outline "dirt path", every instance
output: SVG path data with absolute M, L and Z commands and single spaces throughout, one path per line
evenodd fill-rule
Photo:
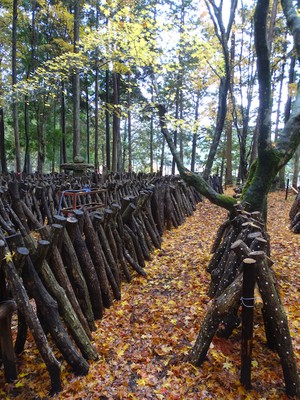
M 64 391 L 56 398 L 63 399 L 164 399 L 168 400 L 177 399 L 187 400 L 200 399 L 285 399 L 281 368 L 277 357 L 266 349 L 260 317 L 256 319 L 253 361 L 253 389 L 248 395 L 239 384 L 239 372 L 240 332 L 239 328 L 229 340 L 214 340 L 207 360 L 200 369 L 186 363 L 174 366 L 168 366 L 168 360 L 177 355 L 187 354 L 195 340 L 209 300 L 206 294 L 209 282 L 209 277 L 205 270 L 210 257 L 209 251 L 217 228 L 226 216 L 226 212 L 206 202 L 200 203 L 194 215 L 188 219 L 184 225 L 165 234 L 162 249 L 154 252 L 152 261 L 147 265 L 147 278 L 135 277 L 130 285 L 124 283 L 122 291 L 122 300 L 114 303 L 113 307 L 105 312 L 104 318 L 97 323 L 97 330 L 94 334 L 94 342 L 101 356 L 99 361 L 91 364 L 90 373 L 85 377 L 74 377 L 63 364 L 63 383 Z M 298 358 L 300 349 L 299 332 L 299 290 L 300 286 L 298 261 L 300 253 L 300 236 L 293 235 L 289 232 L 287 215 L 292 198 L 285 202 L 283 193 L 270 196 L 270 219 L 269 228 L 272 238 L 273 257 L 284 294 L 284 303 L 289 314 L 291 330 L 294 339 Z M 6 398 L 29 399 L 45 399 L 49 386 L 47 374 L 44 367 L 37 363 L 38 356 L 29 342 L 26 351 L 21 359 L 19 387 L 11 385 L 11 394 Z

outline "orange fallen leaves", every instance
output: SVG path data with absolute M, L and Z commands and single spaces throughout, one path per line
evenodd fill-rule
M 256 314 L 252 370 L 253 390 L 247 393 L 239 381 L 240 355 L 240 329 L 236 330 L 229 340 L 214 338 L 207 359 L 199 369 L 184 361 L 173 365 L 168 363 L 176 356 L 185 356 L 191 349 L 208 306 L 207 291 L 210 277 L 205 271 L 210 255 L 210 248 L 218 226 L 226 216 L 226 212 L 205 201 L 199 205 L 194 215 L 182 226 L 164 234 L 162 250 L 155 250 L 152 261 L 147 264 L 147 278 L 135 277 L 131 284 L 124 283 L 122 289 L 122 301 L 116 302 L 105 314 L 104 318 L 97 322 L 97 330 L 93 334 L 93 340 L 101 356 L 97 362 L 91 363 L 89 374 L 84 377 L 75 377 L 63 361 L 62 381 L 63 391 L 54 399 L 98 399 L 107 400 L 132 399 L 144 400 L 148 399 L 179 400 L 216 399 L 223 398 L 237 400 L 251 399 L 282 400 L 287 399 L 284 393 L 284 383 L 280 364 L 277 356 L 266 348 L 262 321 L 260 316 Z M 300 361 L 300 337 L 299 333 L 300 317 L 299 297 L 300 281 L 299 273 L 300 235 L 294 235 L 289 230 L 288 213 L 293 199 L 284 200 L 284 193 L 272 193 L 269 200 L 270 206 L 268 230 L 271 235 L 272 258 L 275 263 L 274 268 L 279 278 L 279 285 L 283 295 L 283 301 L 289 317 L 291 334 L 294 342 L 296 356 Z M 49 380 L 31 339 L 19 361 L 19 380 L 13 385 L 4 384 L 1 376 L 0 399 L 46 399 Z

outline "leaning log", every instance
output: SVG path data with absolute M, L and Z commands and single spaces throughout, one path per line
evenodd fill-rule
M 84 213 L 84 222 L 83 229 L 85 236 L 85 241 L 90 254 L 93 260 L 96 272 L 98 277 L 102 296 L 103 304 L 107 309 L 112 305 L 112 301 L 109 289 L 109 282 L 106 274 L 104 261 L 103 256 L 101 250 L 101 244 L 98 236 L 95 230 L 89 215 L 86 210 Z
M 102 224 L 103 220 L 103 214 L 98 214 L 94 215 L 93 222 L 94 227 L 99 237 L 99 240 L 101 244 L 102 250 L 105 256 L 107 262 L 112 273 L 117 286 L 120 293 L 120 276 L 120 275 L 118 266 L 115 260 L 110 247 L 107 237 Z M 114 296 L 118 295 L 116 292 Z M 116 298 L 117 300 L 121 298 Z
M 289 330 L 287 317 L 284 309 L 273 281 L 273 276 L 266 258 L 258 263 L 257 276 L 257 281 L 266 312 L 265 315 L 272 330 L 276 344 L 276 349 L 279 356 L 283 372 L 286 388 L 286 392 L 288 396 L 300 396 L 300 379 L 297 367 L 297 363 L 294 354 L 292 342 Z M 256 257 L 256 253 L 250 253 L 250 257 Z
M 12 382 L 17 379 L 17 371 L 14 352 L 11 331 L 11 318 L 13 313 L 17 308 L 15 301 L 11 300 L 7 300 L 0 303 L 0 346 L 5 378 L 7 382 Z
M 101 289 L 96 271 L 85 241 L 84 240 L 78 226 L 76 226 L 75 236 L 73 244 L 87 285 L 92 306 L 95 319 L 101 319 L 103 315 L 103 303 L 102 298 Z M 67 229 L 69 233 L 69 225 L 67 222 Z
M 23 280 L 27 290 L 34 297 L 37 307 L 39 316 L 49 331 L 56 345 L 63 356 L 74 372 L 78 375 L 87 375 L 89 368 L 89 366 L 85 359 L 83 358 L 74 345 L 63 324 L 59 313 L 57 303 L 46 289 L 35 270 L 30 258 L 28 258 L 24 269 Z M 51 279 L 51 283 L 53 283 L 53 279 Z
M 87 322 L 84 316 L 77 299 L 70 281 L 65 268 L 61 255 L 56 244 L 59 237 L 61 238 L 63 234 L 64 229 L 62 225 L 56 224 L 51 224 L 51 230 L 49 230 L 49 226 L 45 226 L 38 231 L 41 235 L 43 239 L 50 239 L 51 249 L 50 253 L 47 259 L 50 267 L 56 279 L 60 286 L 64 289 L 73 309 L 77 316 L 88 337 L 91 338 L 91 333 Z M 36 259 L 34 264 L 37 265 Z
M 84 357 L 88 359 L 96 360 L 98 357 L 97 353 L 91 344 L 89 339 L 80 322 L 67 296 L 65 291 L 58 283 L 47 261 L 45 259 L 38 272 L 38 274 L 47 290 L 53 297 L 57 301 L 60 315 L 61 315 L 71 333 L 74 340 L 80 349 Z M 71 357 L 66 359 L 79 375 L 87 373 L 88 367 L 80 358 L 76 362 L 71 355 L 71 351 L 66 348 L 66 355 Z M 31 236 L 26 236 L 24 240 L 28 247 L 34 252 L 35 244 Z M 36 277 L 31 270 L 32 268 L 30 262 L 30 258 L 27 263 L 27 268 L 31 272 L 32 279 Z M 50 305 L 49 306 L 51 311 L 53 312 L 54 308 Z M 46 313 L 44 318 L 48 319 L 48 315 Z M 39 292 L 35 292 L 38 297 Z M 56 339 L 60 340 L 60 336 Z M 41 297 L 41 303 L 43 298 Z M 28 284 L 31 283 L 29 280 Z M 50 322 L 50 327 L 51 325 L 51 319 Z M 49 304 L 51 303 L 49 299 Z M 76 354 L 75 349 L 74 352 Z
M 6 258 L 3 267 L 6 278 L 10 285 L 13 295 L 18 307 L 25 319 L 27 324 L 31 331 L 40 354 L 45 363 L 50 376 L 51 384 L 50 394 L 52 395 L 61 391 L 60 369 L 60 365 L 53 353 L 38 319 L 29 300 L 29 298 L 20 278 L 17 273 L 16 269 L 10 257 L 10 252 L 6 248 L 5 253 Z M 0 246 L 4 247 L 4 242 L 0 241 Z
M 71 239 L 66 229 L 64 229 L 62 240 L 62 255 L 64 263 L 71 283 L 77 299 L 80 305 L 82 311 L 88 323 L 89 327 L 91 331 L 95 330 L 95 324 L 93 311 L 91 302 L 86 281 L 83 274 L 78 258 Z
M 210 345 L 215 334 L 216 333 L 223 318 L 231 312 L 232 308 L 235 309 L 239 304 L 242 292 L 242 274 L 240 274 L 224 291 L 220 296 L 212 300 L 209 305 L 209 308 L 203 321 L 197 338 L 192 350 L 188 356 L 188 361 L 199 367 L 205 359 Z

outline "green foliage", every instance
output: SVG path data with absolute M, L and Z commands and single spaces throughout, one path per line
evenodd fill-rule
M 88 86 L 90 122 L 91 156 L 93 160 L 94 123 L 95 101 L 99 102 L 100 145 L 105 145 L 105 111 L 109 111 L 110 118 L 115 112 L 121 120 L 123 131 L 128 117 L 127 97 L 130 92 L 132 104 L 133 157 L 139 168 L 150 168 L 149 135 L 151 116 L 156 113 L 154 104 L 162 102 L 168 109 L 168 128 L 181 138 L 185 164 L 190 164 L 192 138 L 195 133 L 198 137 L 196 159 L 198 168 L 201 169 L 211 142 L 211 136 L 217 111 L 218 87 L 219 81 L 224 73 L 224 61 L 220 44 L 204 1 L 189 0 L 177 1 L 92 0 L 83 4 L 81 12 L 80 42 L 76 53 L 72 42 L 74 20 L 69 1 L 53 2 L 45 0 L 31 2 L 20 0 L 18 12 L 18 82 L 14 90 L 18 97 L 22 149 L 24 149 L 24 121 L 23 106 L 25 98 L 29 105 L 30 119 L 29 133 L 31 150 L 34 154 L 37 148 L 36 137 L 37 111 L 43 109 L 47 158 L 57 154 L 61 137 L 60 108 L 55 108 L 56 120 L 54 125 L 52 111 L 54 106 L 59 104 L 63 89 L 66 100 L 68 152 L 70 151 L 72 132 L 72 76 L 76 70 L 81 73 L 81 101 L 82 109 L 80 113 L 82 139 L 86 141 L 86 113 L 84 76 L 88 76 Z M 253 62 L 253 35 L 251 29 L 251 21 L 254 6 L 247 3 L 240 8 L 233 28 L 236 38 L 236 63 L 234 67 L 233 93 L 235 97 L 236 110 L 235 119 L 237 124 L 233 136 L 233 169 L 238 170 L 240 144 L 237 138 L 243 126 L 246 107 L 245 100 L 250 93 L 255 97 L 255 66 Z M 12 91 L 10 79 L 11 59 L 11 34 L 12 0 L 1 1 L 0 25 L 1 29 L 0 49 L 2 54 L 0 69 L 0 104 L 9 104 L 12 100 Z M 285 29 L 283 21 L 280 17 L 276 25 L 276 33 L 272 51 L 272 63 L 274 74 L 274 94 L 276 95 L 285 54 Z M 112 80 L 109 81 L 108 102 L 106 98 L 105 75 L 107 71 L 120 73 L 120 101 L 117 106 L 112 103 Z M 254 99 L 250 112 L 246 149 L 249 153 L 256 114 L 256 108 Z M 154 145 L 155 160 L 160 163 L 162 144 L 158 129 L 155 124 Z M 6 137 L 9 156 L 11 137 L 10 108 L 6 115 Z M 224 159 L 224 139 L 216 158 L 215 167 L 220 169 Z M 98 68 L 99 98 L 94 97 L 96 67 Z M 198 120 L 195 116 L 196 97 L 200 96 Z M 171 163 L 170 154 L 166 150 L 166 162 Z M 289 88 L 291 95 L 296 91 L 292 83 Z M 122 146 L 128 146 L 126 135 Z M 51 144 L 55 142 L 55 152 Z M 128 72 L 131 77 L 128 84 Z

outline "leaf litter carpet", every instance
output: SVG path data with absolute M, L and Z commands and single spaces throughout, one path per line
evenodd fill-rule
M 218 227 L 227 215 L 225 211 L 205 201 L 198 205 L 195 213 L 183 225 L 164 234 L 162 249 L 154 251 L 151 263 L 147 263 L 147 278 L 135 276 L 130 284 L 124 283 L 122 289 L 122 300 L 115 303 L 105 314 L 104 318 L 97 322 L 97 330 L 93 334 L 94 343 L 100 355 L 99 360 L 91 363 L 89 374 L 83 378 L 74 376 L 67 365 L 62 361 L 62 377 L 63 391 L 54 399 L 94 399 L 107 400 L 136 399 L 140 400 L 149 399 L 185 400 L 194 399 L 286 399 L 282 371 L 278 356 L 265 346 L 265 339 L 260 311 L 255 311 L 254 343 L 252 367 L 252 391 L 246 392 L 239 382 L 241 329 L 237 328 L 228 340 L 215 338 L 210 348 L 207 359 L 199 369 L 185 362 L 169 363 L 174 357 L 188 354 L 196 338 L 209 301 L 207 294 L 210 277 L 205 270 L 210 258 L 210 249 Z M 287 314 L 297 360 L 300 361 L 300 314 L 299 299 L 300 279 L 299 274 L 300 236 L 290 233 L 288 215 L 294 196 L 290 195 L 286 202 L 284 191 L 270 194 L 268 231 L 271 236 L 271 257 L 274 262 L 283 301 Z M 13 384 L 5 384 L 1 374 L 0 379 L 0 399 L 48 399 L 49 381 L 47 372 L 30 337 L 25 352 L 18 358 L 19 380 Z

